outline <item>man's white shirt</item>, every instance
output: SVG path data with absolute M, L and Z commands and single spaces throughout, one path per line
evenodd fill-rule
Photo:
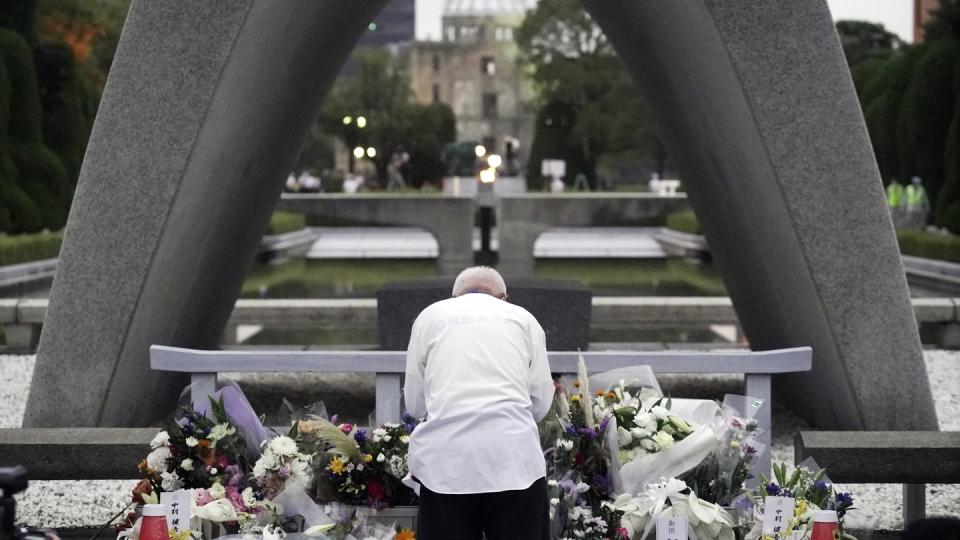
M 412 416 L 428 418 L 411 435 L 408 459 L 410 473 L 433 492 L 449 494 L 481 493 L 525 489 L 546 473 L 536 422 L 543 418 L 551 405 L 554 392 L 547 356 L 544 331 L 534 317 L 524 309 L 486 294 L 472 293 L 433 304 L 420 313 L 413 326 L 407 357 L 404 393 L 407 410 Z

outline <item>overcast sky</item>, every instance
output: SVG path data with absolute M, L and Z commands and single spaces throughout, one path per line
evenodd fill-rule
M 912 32 L 913 16 L 912 12 L 913 0 L 827 0 L 835 20 L 846 19 L 855 19 L 881 23 L 889 30 L 897 34 L 907 42 L 912 42 Z M 417 8 L 417 26 L 416 31 L 418 39 L 439 39 L 441 31 L 441 16 L 444 0 L 416 0 Z

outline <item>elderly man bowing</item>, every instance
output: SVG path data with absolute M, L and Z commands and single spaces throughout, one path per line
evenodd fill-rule
M 536 424 L 548 411 L 555 391 L 547 358 L 544 331 L 535 318 L 523 308 L 508 303 L 505 282 L 495 269 L 477 266 L 462 271 L 454 283 L 452 298 L 428 306 L 414 322 L 407 354 L 405 400 L 409 414 L 427 417 L 411 435 L 408 460 L 411 477 L 420 484 L 419 538 L 423 540 L 479 540 L 484 533 L 488 540 L 545 539 L 549 537 L 544 460 Z

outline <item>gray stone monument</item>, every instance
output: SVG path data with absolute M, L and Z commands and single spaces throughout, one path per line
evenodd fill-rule
M 87 153 L 63 245 L 25 419 L 25 425 L 136 425 L 165 412 L 181 380 L 148 371 L 149 344 L 215 347 L 299 142 L 325 91 L 355 41 L 383 1 L 291 0 L 284 3 L 243 0 L 183 4 L 172 0 L 134 0 Z M 874 158 L 844 59 L 825 0 L 584 0 L 646 93 L 672 156 L 680 163 L 690 194 L 745 329 L 756 349 L 809 344 L 815 351 L 814 371 L 782 380 L 780 390 L 819 426 L 858 429 L 936 429 L 937 423 L 905 281 Z
M 174 0 L 133 0 L 92 133 L 68 223 L 40 345 L 24 426 L 141 425 L 169 412 L 173 398 L 186 382 L 183 378 L 149 370 L 148 350 L 151 343 L 216 348 L 295 155 L 322 99 L 357 40 L 384 2 L 380 0 L 347 3 L 336 0 L 178 2 Z
M 825 0 L 669 0 L 583 0 L 586 7 L 598 21 L 643 90 L 672 157 L 679 163 L 692 205 L 697 214 L 744 329 L 754 350 L 809 345 L 814 351 L 813 371 L 785 377 L 778 381 L 778 394 L 820 427 L 881 430 L 938 428 L 914 317 L 877 166 L 844 56 Z

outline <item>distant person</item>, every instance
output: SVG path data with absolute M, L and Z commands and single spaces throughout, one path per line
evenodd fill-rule
M 346 193 L 357 193 L 364 184 L 364 177 L 353 173 L 348 173 L 344 179 L 343 184 L 343 191 Z
M 406 360 L 404 399 L 410 415 L 427 418 L 410 435 L 408 461 L 410 474 L 403 482 L 419 484 L 419 529 L 416 537 L 423 540 L 480 539 L 483 534 L 489 540 L 545 540 L 550 537 L 545 462 L 537 426 L 551 406 L 555 391 L 548 361 L 544 329 L 526 309 L 507 302 L 507 288 L 501 275 L 495 269 L 480 266 L 465 269 L 455 280 L 451 298 L 434 303 L 422 311 L 413 324 Z
M 652 193 L 658 193 L 662 189 L 660 183 L 660 176 L 658 172 L 653 172 L 648 183 L 649 191 Z
M 406 183 L 401 172 L 401 168 L 404 164 L 402 154 L 395 152 L 391 157 L 390 161 L 387 166 L 387 172 L 388 182 L 386 188 L 387 190 L 402 189 L 406 187 Z
M 904 186 L 894 177 L 886 189 L 886 194 L 887 202 L 895 227 L 900 227 L 904 225 Z
M 551 193 L 559 193 L 565 191 L 565 185 L 563 181 L 560 177 L 553 177 L 553 178 L 549 185 Z
M 917 176 L 911 177 L 911 183 L 905 188 L 906 210 L 906 226 L 909 228 L 922 230 L 925 226 L 929 209 L 929 200 L 926 192 L 922 184 L 922 180 Z
M 591 191 L 587 176 L 581 172 L 575 176 L 574 183 L 572 189 L 575 191 L 581 189 L 585 191 Z
M 285 186 L 285 191 L 293 193 L 300 191 L 300 185 L 296 177 L 291 173 L 288 177 Z

